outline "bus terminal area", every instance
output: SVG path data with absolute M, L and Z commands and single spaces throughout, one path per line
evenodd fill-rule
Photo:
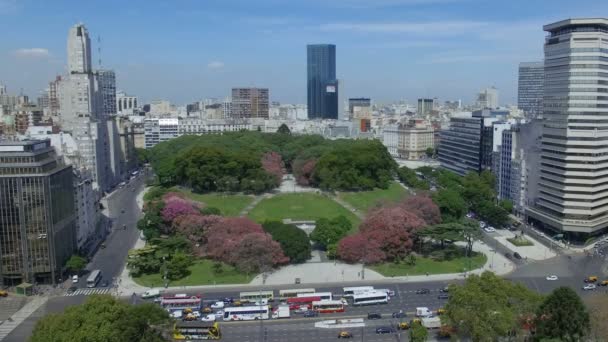
M 301 288 L 277 290 L 273 291 L 269 290 L 199 294 L 166 294 L 159 290 L 150 290 L 140 295 L 145 301 L 153 301 L 168 311 L 175 320 L 174 338 L 177 340 L 222 339 L 222 331 L 232 330 L 233 324 L 237 325 L 255 322 L 269 324 L 286 324 L 290 322 L 307 325 L 311 328 L 346 328 L 350 326 L 320 324 L 329 321 L 345 322 L 364 321 L 356 324 L 357 327 L 374 326 L 389 319 L 389 326 L 399 327 L 404 322 L 409 322 L 421 316 L 433 316 L 439 314 L 446 301 L 447 286 L 426 291 L 418 289 L 402 289 L 398 284 L 391 287 L 381 289 L 371 286 L 363 286 L 326 289 L 310 288 Z

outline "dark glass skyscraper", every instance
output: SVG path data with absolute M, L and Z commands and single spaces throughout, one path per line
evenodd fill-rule
M 336 49 L 335 45 L 327 44 L 307 45 L 307 93 L 308 119 L 338 119 L 338 82 L 336 79 Z

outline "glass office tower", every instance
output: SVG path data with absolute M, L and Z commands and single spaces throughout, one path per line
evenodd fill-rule
M 10 141 L 0 142 L 0 285 L 17 285 L 22 282 L 35 283 L 56 283 L 61 276 L 62 268 L 66 261 L 76 250 L 76 218 L 72 167 L 61 162 L 48 140 L 36 141 Z
M 316 45 L 307 45 L 307 93 L 308 119 L 338 119 L 338 82 L 336 79 L 336 49 L 335 45 L 327 44 L 320 44 Z

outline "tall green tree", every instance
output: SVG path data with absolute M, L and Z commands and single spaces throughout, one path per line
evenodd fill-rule
M 87 264 L 87 260 L 84 258 L 80 256 L 76 255 L 72 255 L 68 260 L 66 263 L 66 267 L 72 272 L 76 274 L 79 274 L 85 268 Z
M 292 225 L 286 224 L 276 221 L 266 221 L 263 225 L 264 230 L 270 234 L 273 240 L 277 241 L 280 245 L 285 255 L 289 257 L 291 263 L 302 263 L 309 259 L 311 255 L 311 250 L 310 241 L 307 234 L 302 230 Z
M 410 342 L 423 342 L 427 340 L 428 338 L 428 332 L 426 328 L 419 323 L 412 323 L 411 327 L 409 332 Z
M 291 132 L 288 126 L 284 123 L 280 125 L 277 131 L 277 133 L 286 134 L 290 134 Z
M 340 240 L 347 235 L 347 234 L 352 228 L 352 224 L 347 218 L 341 215 L 332 219 L 322 218 L 317 220 L 315 228 L 310 235 L 310 239 L 315 242 L 323 248 L 327 249 L 331 245 L 335 245 Z
M 537 312 L 535 340 L 542 341 L 546 339 L 554 339 L 567 342 L 583 341 L 589 333 L 590 325 L 590 316 L 588 311 L 584 304 L 576 292 L 569 287 L 559 287 L 553 291 L 545 299 L 540 306 Z
M 159 342 L 166 341 L 156 329 L 151 326 L 165 326 L 167 331 L 170 329 L 170 320 L 166 311 L 152 303 L 133 306 L 107 295 L 94 295 L 88 297 L 84 304 L 70 306 L 62 313 L 47 315 L 37 322 L 30 339 L 31 342 L 65 342 L 96 341 L 119 342 L 126 341 L 149 342 Z
M 540 305 L 542 298 L 539 294 L 530 290 L 521 284 L 517 284 L 501 278 L 490 272 L 484 272 L 481 276 L 470 275 L 463 285 L 450 285 L 450 297 L 446 306 L 446 314 L 441 316 L 442 323 L 454 327 L 461 339 L 476 341 L 495 341 L 514 333 L 521 333 L 522 326 L 520 321 L 524 317 L 532 317 Z
M 433 194 L 432 198 L 439 208 L 441 213 L 443 222 L 452 222 L 457 221 L 463 218 L 467 211 L 467 205 L 465 201 L 458 191 L 458 190 L 450 188 L 440 189 L 440 190 Z
M 177 252 L 172 255 L 170 260 L 167 264 L 167 277 L 172 280 L 180 279 L 186 277 L 190 272 L 188 268 L 193 264 L 192 257 L 182 252 Z

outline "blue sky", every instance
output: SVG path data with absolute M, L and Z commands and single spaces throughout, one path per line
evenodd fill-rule
M 337 45 L 337 74 L 342 83 L 341 92 L 348 97 L 366 96 L 381 102 L 403 99 L 413 102 L 417 97 L 438 97 L 442 100 L 459 99 L 469 103 L 477 90 L 494 85 L 500 90 L 500 104 L 516 103 L 518 62 L 541 59 L 544 34 L 541 25 L 570 17 L 608 16 L 608 0 L 525 0 L 255 0 L 0 0 L 0 83 L 6 84 L 12 93 L 23 91 L 34 98 L 55 75 L 65 72 L 67 29 L 81 21 L 88 27 L 93 41 L 95 66 L 99 57 L 97 37 L 101 37 L 101 57 L 103 66 L 117 71 L 117 87 L 146 101 L 163 97 L 182 104 L 207 97 L 225 97 L 233 86 L 257 86 L 270 88 L 271 100 L 294 103 L 306 103 L 306 43 L 332 43 Z

